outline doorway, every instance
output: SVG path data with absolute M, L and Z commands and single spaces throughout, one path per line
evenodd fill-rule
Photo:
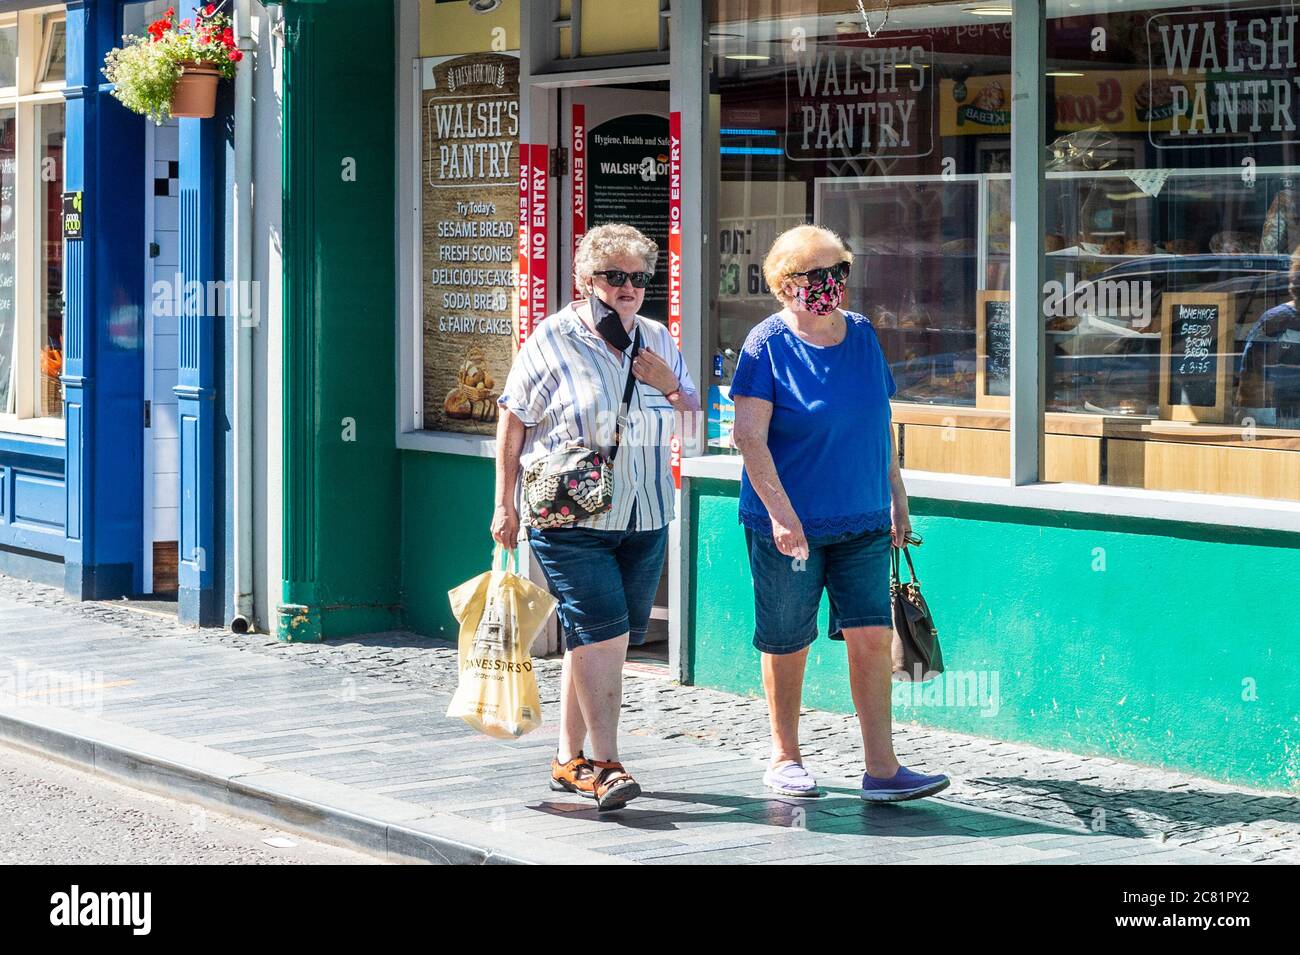
M 176 600 L 179 550 L 180 460 L 176 388 L 178 372 L 179 325 L 177 316 L 179 259 L 179 124 L 175 118 L 159 126 L 146 123 L 145 144 L 145 267 L 146 297 L 144 345 L 145 353 L 143 486 L 144 490 L 143 593 L 164 600 Z
M 660 252 L 654 279 L 647 288 L 641 315 L 667 324 L 668 315 L 667 248 L 669 221 L 669 94 L 667 81 L 641 84 L 567 87 L 558 90 L 558 127 L 555 141 L 560 145 L 551 165 L 558 173 L 560 247 L 556 256 L 555 307 L 578 296 L 571 273 L 577 244 L 588 229 L 614 221 L 634 225 L 658 244 Z M 645 645 L 629 648 L 629 664 L 668 665 L 669 615 L 669 560 L 666 556 Z

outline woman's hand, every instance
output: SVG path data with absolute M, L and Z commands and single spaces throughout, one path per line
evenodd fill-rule
M 803 560 L 807 560 L 809 556 L 809 549 L 802 525 L 797 516 L 791 515 L 786 522 L 771 517 L 772 528 L 774 541 L 779 551 L 786 556 Z
M 906 496 L 896 494 L 891 505 L 892 528 L 891 533 L 893 545 L 900 548 L 904 546 L 908 537 L 912 531 L 908 502 Z
M 498 505 L 495 510 L 491 526 L 492 539 L 505 548 L 511 550 L 518 546 L 518 538 L 520 523 L 516 509 L 510 505 Z
M 642 347 L 633 362 L 632 369 L 634 377 L 667 395 L 679 390 L 680 384 L 676 374 L 660 356 L 648 349 Z

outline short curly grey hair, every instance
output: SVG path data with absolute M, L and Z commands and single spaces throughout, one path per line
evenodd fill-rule
M 590 281 L 594 272 L 606 268 L 611 260 L 623 256 L 641 258 L 646 271 L 654 272 L 659 249 L 656 243 L 633 226 L 620 223 L 610 223 L 592 228 L 583 236 L 574 258 L 574 276 L 578 286 L 583 289 Z

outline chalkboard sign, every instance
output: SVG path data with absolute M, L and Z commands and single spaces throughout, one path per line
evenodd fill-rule
M 1011 372 L 1011 304 L 1009 291 L 985 290 L 977 293 L 976 338 L 977 357 L 976 380 L 976 403 L 978 407 L 1004 409 L 1009 407 Z
M 1234 318 L 1231 308 L 1231 298 L 1228 294 L 1187 293 L 1165 295 L 1162 333 L 1160 395 L 1161 417 L 1172 420 L 1218 423 L 1224 420 L 1227 384 Z

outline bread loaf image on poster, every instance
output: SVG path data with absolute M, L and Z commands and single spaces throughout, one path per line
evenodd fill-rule
M 474 346 L 467 349 L 457 373 L 457 384 L 448 392 L 443 404 L 444 413 L 450 418 L 460 420 L 474 420 L 484 422 L 496 421 L 498 414 L 497 398 L 500 394 L 495 389 L 495 381 L 487 370 L 485 356 L 480 348 Z

